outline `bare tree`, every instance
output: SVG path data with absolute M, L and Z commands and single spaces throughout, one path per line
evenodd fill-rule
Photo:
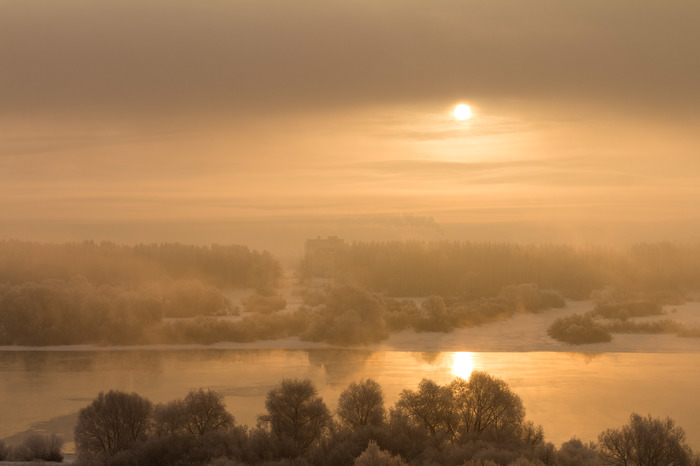
M 130 448 L 134 442 L 145 437 L 150 426 L 153 407 L 151 402 L 135 393 L 130 394 L 123 392 L 110 390 L 106 395 L 102 391 L 91 404 L 80 410 L 75 431 L 76 450 L 80 456 L 101 455 L 113 455 L 120 451 Z
M 197 439 L 209 432 L 228 429 L 234 426 L 235 420 L 233 416 L 227 412 L 223 399 L 223 395 L 210 389 L 205 390 L 201 388 L 189 392 L 184 400 L 180 399 L 156 405 L 154 411 L 154 430 L 157 436 L 188 434 Z
M 260 422 L 268 424 L 273 434 L 281 438 L 288 438 L 292 440 L 299 454 L 306 452 L 313 443 L 320 439 L 330 423 L 331 419 L 330 412 L 310 380 L 284 379 L 280 384 L 268 392 L 265 403 L 268 414 L 259 417 Z
M 155 406 L 153 414 L 154 422 L 154 430 L 156 435 L 160 437 L 166 436 L 183 434 L 187 433 L 185 417 L 185 408 L 183 400 L 179 399 L 165 403 L 161 403 Z
M 674 421 L 668 417 L 663 420 L 649 416 L 643 417 L 636 413 L 631 413 L 629 424 L 617 429 L 607 429 L 598 436 L 598 448 L 600 458 L 603 464 L 621 466 L 625 465 L 646 466 L 662 465 L 667 466 L 683 466 L 692 464 L 692 452 L 685 442 L 685 432 L 680 426 L 676 426 Z
M 494 377 L 484 372 L 473 371 L 468 382 L 457 377 L 450 386 L 455 402 L 455 407 L 459 421 L 458 427 L 462 436 L 468 437 L 481 436 L 488 436 L 499 439 L 505 436 L 518 434 L 523 425 L 525 410 L 519 396 L 510 390 L 505 381 Z
M 209 432 L 233 427 L 234 423 L 234 417 L 226 411 L 223 395 L 210 389 L 205 390 L 201 388 L 199 389 L 190 391 L 185 398 L 183 403 L 185 428 L 194 438 L 198 438 Z
M 338 403 L 338 415 L 346 425 L 354 429 L 369 425 L 381 425 L 384 421 L 385 414 L 383 393 L 380 385 L 373 379 L 361 380 L 359 383 L 353 382 L 341 393 Z
M 431 436 L 441 433 L 453 433 L 454 415 L 452 393 L 449 387 L 444 387 L 429 379 L 423 379 L 419 384 L 417 391 L 407 389 L 403 390 L 396 405 L 397 409 L 404 412 L 414 423 L 427 429 Z

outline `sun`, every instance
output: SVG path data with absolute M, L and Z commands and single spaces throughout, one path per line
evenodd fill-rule
M 458 104 L 454 109 L 453 114 L 456 119 L 461 121 L 466 120 L 471 118 L 472 114 L 471 109 L 468 105 L 464 104 Z

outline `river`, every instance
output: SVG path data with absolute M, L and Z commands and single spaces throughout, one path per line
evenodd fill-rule
M 29 429 L 55 431 L 70 436 L 79 409 L 89 404 L 99 392 L 116 389 L 136 392 L 157 403 L 183 397 L 192 388 L 209 387 L 223 393 L 228 408 L 238 423 L 254 425 L 258 415 L 264 412 L 264 396 L 281 378 L 310 378 L 331 409 L 335 408 L 339 394 L 354 380 L 373 378 L 380 383 L 385 393 L 387 408 L 396 401 L 402 388 L 415 388 L 423 377 L 445 384 L 457 376 L 467 378 L 472 370 L 485 371 L 505 380 L 523 400 L 528 419 L 544 427 L 546 439 L 558 445 L 575 435 L 585 441 L 594 440 L 603 429 L 625 424 L 631 412 L 673 417 L 686 431 L 689 445 L 696 451 L 700 449 L 700 405 L 697 401 L 697 389 L 700 385 L 700 353 L 666 353 L 468 352 L 434 352 L 372 351 L 352 349 L 189 349 L 161 349 L 28 351 L 22 350 L 0 351 L 0 438 L 7 438 Z

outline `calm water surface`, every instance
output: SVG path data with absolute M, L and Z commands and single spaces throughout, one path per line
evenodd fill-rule
M 0 439 L 32 428 L 52 428 L 44 422 L 60 417 L 64 431 L 74 424 L 77 411 L 88 404 L 101 391 L 116 389 L 137 392 L 157 403 L 183 397 L 192 388 L 210 387 L 223 393 L 228 407 L 239 423 L 254 425 L 258 414 L 263 413 L 265 393 L 283 378 L 298 377 L 312 380 L 331 409 L 335 408 L 339 394 L 351 381 L 372 377 L 382 384 L 388 407 L 395 402 L 402 388 L 414 388 L 423 377 L 446 383 L 456 376 L 467 377 L 472 370 L 482 370 L 504 379 L 523 400 L 529 419 L 544 427 L 547 440 L 559 444 L 575 435 L 585 441 L 592 440 L 605 428 L 619 426 L 626 422 L 631 412 L 673 417 L 686 431 L 689 443 L 694 450 L 700 449 L 700 406 L 698 395 L 700 384 L 700 354 L 608 353 L 594 354 L 546 352 L 490 353 L 404 352 L 321 349 L 307 350 L 235 350 L 189 349 L 181 350 L 67 351 L 0 351 Z

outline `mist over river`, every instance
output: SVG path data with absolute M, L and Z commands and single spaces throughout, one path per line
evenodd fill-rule
M 10 438 L 29 429 L 52 431 L 66 436 L 71 449 L 72 431 L 78 410 L 91 402 L 99 392 L 114 389 L 137 392 L 156 403 L 184 397 L 191 388 L 209 387 L 224 394 L 227 407 L 239 424 L 255 425 L 257 416 L 263 413 L 265 394 L 283 378 L 307 378 L 313 381 L 331 410 L 335 409 L 339 395 L 353 379 L 374 378 L 383 388 L 387 407 L 392 406 L 403 388 L 414 389 L 422 378 L 430 378 L 444 385 L 457 376 L 467 378 L 472 370 L 484 371 L 504 379 L 523 400 L 527 418 L 544 427 L 546 439 L 558 445 L 575 435 L 585 441 L 594 440 L 603 429 L 624 425 L 632 412 L 675 419 L 686 431 L 689 445 L 694 449 L 700 448 L 700 405 L 697 401 L 697 388 L 700 384 L 700 353 L 648 353 L 484 352 L 420 352 L 323 348 L 305 349 L 189 349 L 171 349 L 0 351 L 0 438 Z

